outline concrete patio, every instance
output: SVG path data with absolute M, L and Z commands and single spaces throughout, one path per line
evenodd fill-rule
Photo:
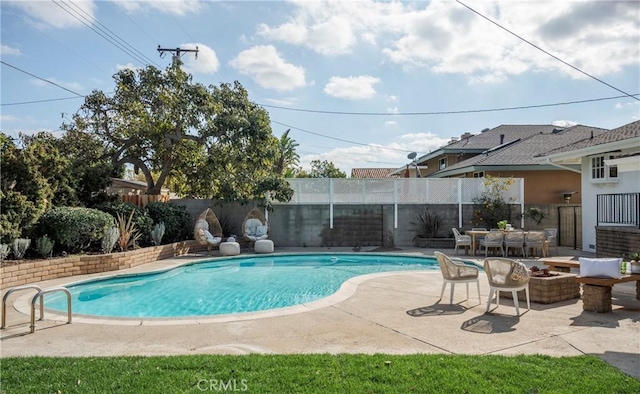
M 264 312 L 197 319 L 161 321 L 90 319 L 74 316 L 73 324 L 66 324 L 63 316 L 45 312 L 45 320 L 37 322 L 35 333 L 29 334 L 29 316 L 23 313 L 33 292 L 11 294 L 7 328 L 1 331 L 2 357 L 21 356 L 88 356 L 277 353 L 380 353 L 401 354 L 424 353 L 459 354 L 542 354 L 556 356 L 595 355 L 636 378 L 640 378 L 640 300 L 635 299 L 635 283 L 620 284 L 613 287 L 613 311 L 609 313 L 584 312 L 580 298 L 547 305 L 532 303 L 529 312 L 521 299 L 521 316 L 517 317 L 511 300 L 501 296 L 501 305 L 484 314 L 489 287 L 483 272 L 480 279 L 482 304 L 478 304 L 475 285 L 470 286 L 470 298 L 466 301 L 464 286 L 457 286 L 453 305 L 448 304 L 448 288 L 444 300 L 439 300 L 443 277 L 439 271 L 407 272 L 353 278 L 334 296 L 306 305 Z M 152 263 L 116 273 L 138 272 L 165 268 L 205 258 L 201 256 L 187 256 Z M 276 253 L 309 252 L 351 252 L 351 248 L 276 248 Z M 38 283 L 43 288 L 106 275 L 95 274 Z M 390 253 L 433 256 L 433 249 L 404 248 Z M 560 255 L 586 255 L 582 252 L 561 247 Z M 535 259 L 523 261 L 529 266 L 542 264 Z M 480 264 L 482 259 L 459 255 Z M 454 257 L 454 250 L 442 250 Z M 361 254 L 373 248 L 362 248 Z

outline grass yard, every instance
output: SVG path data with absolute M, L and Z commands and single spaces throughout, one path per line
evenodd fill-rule
M 230 356 L 212 355 L 145 357 L 61 358 L 26 357 L 1 359 L 1 393 L 148 393 L 215 392 L 283 393 L 441 393 L 490 392 L 511 393 L 640 393 L 640 381 L 623 373 L 594 356 L 552 358 L 548 356 L 512 356 L 390 355 L 260 355 Z

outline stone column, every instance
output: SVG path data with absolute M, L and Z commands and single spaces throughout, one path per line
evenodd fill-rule
M 612 312 L 612 287 L 608 286 L 600 286 L 585 284 L 583 284 L 583 310 L 601 313 Z

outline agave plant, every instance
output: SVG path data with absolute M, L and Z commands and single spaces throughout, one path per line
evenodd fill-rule
M 155 224 L 151 234 L 152 235 L 152 239 L 155 245 L 158 246 L 161 244 L 162 237 L 164 236 L 165 232 L 165 225 L 163 222 L 159 222 L 161 223 Z
M 47 235 L 42 236 L 36 239 L 36 250 L 37 252 L 40 256 L 45 258 L 51 255 L 55 242 L 50 239 Z
M 104 234 L 101 243 L 101 249 L 104 254 L 111 253 L 115 245 L 119 238 L 120 232 L 118 228 L 114 226 L 109 228 Z
M 134 211 L 132 211 L 127 221 L 125 221 L 123 215 L 117 214 L 117 219 L 119 227 L 119 237 L 117 242 L 120 247 L 121 251 L 126 251 L 130 246 L 134 246 L 136 242 L 141 236 L 140 232 L 136 228 L 136 226 L 133 220 Z

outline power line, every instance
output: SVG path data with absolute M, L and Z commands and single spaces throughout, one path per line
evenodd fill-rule
M 123 52 L 141 63 L 145 65 L 149 63 L 144 59 L 145 56 L 138 51 L 112 32 L 110 34 L 99 26 L 93 25 L 96 23 L 101 25 L 99 21 L 92 17 L 86 17 L 82 15 L 77 11 L 73 10 L 70 5 L 66 4 L 61 0 L 59 4 L 56 0 L 50 0 L 55 4 L 70 15 Z M 114 40 L 119 40 L 134 49 L 131 50 Z M 86 14 L 86 13 L 74 4 L 72 3 L 74 7 L 79 9 Z
M 191 41 L 195 43 L 195 41 L 184 28 L 173 15 L 169 10 L 164 3 L 164 1 L 159 1 L 165 10 L 174 21 L 187 36 Z
M 529 41 L 512 31 L 506 28 L 463 3 L 459 0 L 455 1 L 460 4 L 474 13 L 495 25 L 528 44 L 566 65 L 588 77 L 593 79 L 627 96 L 640 101 L 640 98 L 636 97 L 636 95 L 632 95 L 590 74 L 578 68 L 554 55 Z
M 0 64 L 1 63 L 16 70 L 43 81 L 53 85 L 71 93 L 81 97 L 85 96 L 81 94 L 67 88 L 49 80 L 43 78 L 21 69 L 15 66 L 9 64 L 4 61 L 0 60 Z
M 631 97 L 636 98 L 639 94 L 627 95 L 592 99 L 578 100 L 574 101 L 553 103 L 522 106 L 494 108 L 486 109 L 462 110 L 443 111 L 423 112 L 400 112 L 396 113 L 376 112 L 353 112 L 341 111 L 319 110 L 306 109 L 277 106 L 261 104 L 257 103 L 258 105 L 269 108 L 273 108 L 292 111 L 313 113 L 343 115 L 370 116 L 416 116 L 439 115 L 461 114 L 504 111 L 539 108 L 577 104 L 617 99 Z
M 380 149 L 387 150 L 409 153 L 413 151 L 385 147 L 368 144 L 359 142 L 342 139 L 336 137 L 332 137 L 327 135 L 303 129 L 276 121 L 272 119 L 271 122 L 277 124 L 306 133 L 330 139 L 348 143 L 363 146 Z
M 84 96 L 71 96 L 73 97 L 57 98 L 49 99 L 37 100 L 21 102 L 9 103 L 4 103 L 0 104 L 0 106 L 10 106 L 21 105 L 32 104 L 50 102 L 68 100 L 72 99 L 76 99 L 86 97 Z

